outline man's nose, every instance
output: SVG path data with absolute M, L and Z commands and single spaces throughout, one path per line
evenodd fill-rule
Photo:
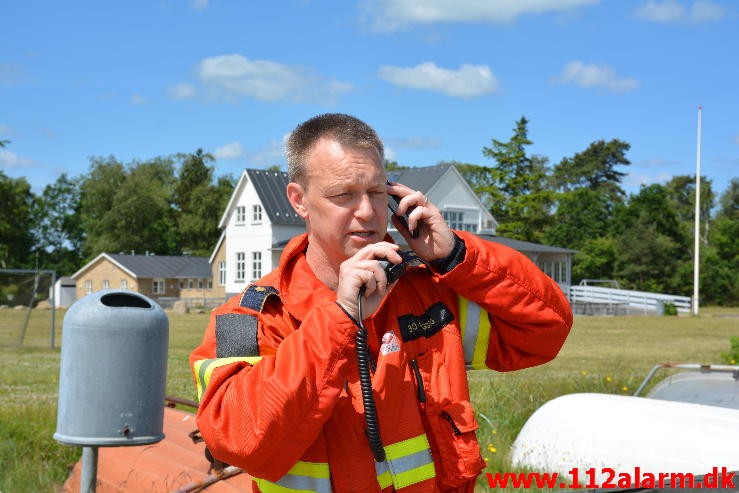
M 355 216 L 362 219 L 369 219 L 374 215 L 373 205 L 369 195 L 367 194 L 362 194 L 359 199 L 359 202 L 355 210 Z

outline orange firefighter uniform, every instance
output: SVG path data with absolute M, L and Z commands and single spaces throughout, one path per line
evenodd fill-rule
M 240 467 L 254 477 L 254 492 L 397 492 L 473 491 L 475 479 L 485 467 L 474 432 L 478 427 L 470 400 L 465 368 L 510 371 L 548 362 L 559 352 L 573 320 L 569 306 L 558 286 L 525 256 L 509 248 L 457 230 L 464 247 L 462 261 L 447 273 L 436 273 L 424 266 L 409 268 L 365 324 L 375 369 L 372 379 L 381 436 L 387 459 L 376 463 L 368 443 L 358 372 L 355 339 L 357 326 L 335 301 L 337 295 L 315 277 L 304 256 L 308 242 L 306 234 L 293 239 L 285 248 L 278 268 L 214 311 L 202 343 L 190 356 L 200 404 L 196 420 L 210 452 L 221 461 Z

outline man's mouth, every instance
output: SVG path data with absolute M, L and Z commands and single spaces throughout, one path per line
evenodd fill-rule
M 353 231 L 349 234 L 352 236 L 355 236 L 363 238 L 369 238 L 374 235 L 374 231 Z

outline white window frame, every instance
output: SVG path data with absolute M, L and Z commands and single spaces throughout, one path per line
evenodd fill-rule
M 219 285 L 221 286 L 225 286 L 227 278 L 226 269 L 226 261 L 224 260 L 219 262 Z
M 120 282 L 120 289 L 121 289 L 125 290 L 129 288 L 128 287 L 127 279 L 121 279 Z
M 235 224 L 238 225 L 244 225 L 246 222 L 246 206 L 237 206 L 236 209 L 235 220 Z
M 110 289 L 110 281 L 106 279 L 102 281 L 102 289 Z
M 252 254 L 252 280 L 256 280 L 262 277 L 262 251 L 253 251 Z
M 254 204 L 252 207 L 252 224 L 261 224 L 262 222 L 262 218 L 263 210 L 261 204 Z
M 92 293 L 93 291 L 93 281 L 91 280 L 86 280 L 85 283 L 85 291 L 88 295 Z
M 245 282 L 245 273 L 246 265 L 245 261 L 246 255 L 245 257 L 245 252 L 236 252 L 236 261 L 235 278 L 235 282 L 240 283 Z
M 451 229 L 462 230 L 477 233 L 479 228 L 478 227 L 479 219 L 475 222 L 465 222 L 468 212 L 477 212 L 479 217 L 479 211 L 467 211 L 460 208 L 450 207 L 449 209 L 445 208 L 442 212 L 443 217 Z
M 166 293 L 166 286 L 165 279 L 161 278 L 153 278 L 152 281 L 152 294 L 157 295 L 162 295 Z

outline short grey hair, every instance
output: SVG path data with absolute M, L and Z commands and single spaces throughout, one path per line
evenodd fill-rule
M 302 123 L 295 128 L 288 137 L 286 145 L 286 156 L 288 168 L 288 176 L 291 181 L 305 186 L 306 170 L 306 159 L 309 153 L 320 138 L 326 136 L 333 138 L 340 144 L 344 146 L 376 149 L 382 163 L 384 159 L 384 147 L 381 140 L 373 128 L 361 120 L 353 116 L 339 113 L 330 113 L 316 116 Z

